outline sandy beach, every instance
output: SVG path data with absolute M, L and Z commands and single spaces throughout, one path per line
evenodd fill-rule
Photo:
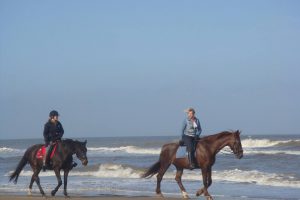
M 127 200 L 131 199 L 142 200 L 152 200 L 163 199 L 163 198 L 157 197 L 134 197 L 116 196 L 103 196 L 93 197 L 81 196 L 77 196 L 75 197 L 71 197 L 71 199 L 76 200 L 88 200 L 86 199 L 93 200 L 104 200 L 102 199 L 109 200 Z M 4 195 L 0 194 L 0 200 L 33 200 L 44 199 L 40 196 L 27 196 L 9 195 Z M 57 196 L 59 197 L 47 197 L 47 199 L 63 200 L 67 199 L 66 198 L 62 196 Z M 166 199 L 174 200 L 178 200 L 182 198 L 165 198 Z

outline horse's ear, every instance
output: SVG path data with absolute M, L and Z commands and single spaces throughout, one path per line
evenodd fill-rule
M 84 142 L 85 146 L 87 144 L 87 140 L 85 140 Z
M 235 132 L 239 135 L 242 133 L 240 132 L 242 131 L 238 130 Z

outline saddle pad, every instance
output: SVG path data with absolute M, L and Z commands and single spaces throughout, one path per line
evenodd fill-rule
M 36 154 L 36 158 L 38 159 L 42 159 L 46 153 L 46 148 L 44 145 L 39 149 L 38 150 Z
M 188 152 L 187 151 L 186 146 L 179 146 L 179 148 L 177 150 L 176 154 L 176 158 L 184 158 L 188 156 Z M 196 158 L 196 152 L 195 150 L 194 155 Z
M 43 159 L 44 155 L 45 157 L 46 151 L 46 146 L 44 145 L 37 151 L 36 156 L 36 158 L 39 159 Z M 55 153 L 57 148 L 57 144 L 55 144 L 51 153 L 50 158 L 51 158 L 53 157 Z
M 179 146 L 179 148 L 177 150 L 176 154 L 176 158 L 185 158 L 187 155 L 186 146 Z

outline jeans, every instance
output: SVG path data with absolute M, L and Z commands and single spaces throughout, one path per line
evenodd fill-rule
M 54 144 L 53 146 L 53 144 L 49 144 L 46 148 L 46 153 L 44 161 L 44 166 L 46 164 L 47 165 L 48 164 L 50 159 L 50 155 L 53 149 Z
M 195 138 L 192 136 L 183 135 L 182 138 L 182 139 L 184 142 L 184 143 L 187 147 L 187 151 L 190 153 L 194 152 L 194 148 Z

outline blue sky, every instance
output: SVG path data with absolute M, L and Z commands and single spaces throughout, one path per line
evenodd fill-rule
M 57 109 L 61 115 L 60 119 L 65 129 L 65 137 L 153 135 L 180 135 L 180 128 L 185 115 L 182 111 L 188 106 L 194 107 L 202 124 L 204 136 L 210 134 L 229 129 L 240 129 L 246 134 L 299 134 L 300 126 L 300 79 L 300 36 L 300 1 L 133 1 L 0 1 L 0 138 L 31 138 L 42 137 L 43 126 L 47 119 L 50 110 Z

